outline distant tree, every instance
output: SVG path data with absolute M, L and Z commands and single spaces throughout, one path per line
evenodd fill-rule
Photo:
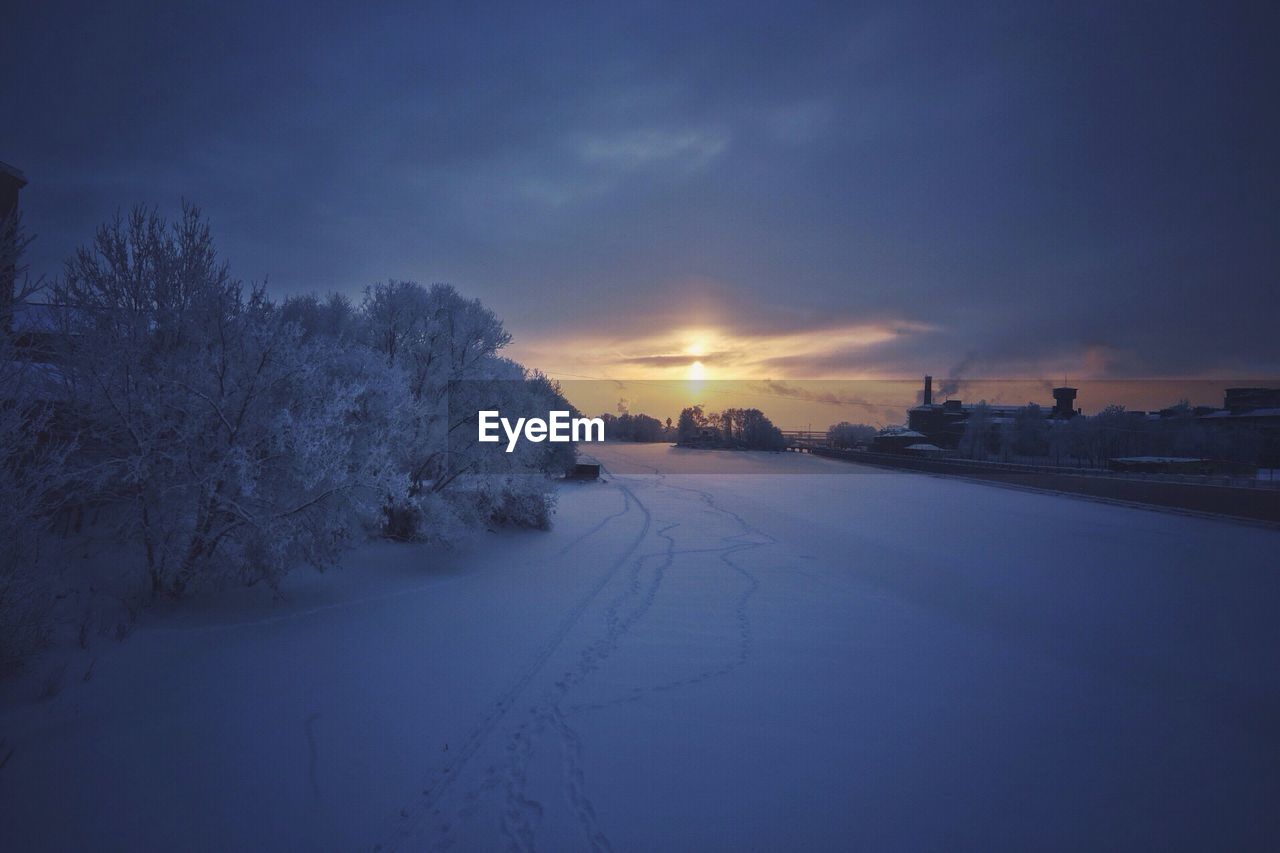
M 785 441 L 780 431 L 760 409 L 751 408 L 742 411 L 740 417 L 740 439 L 746 447 L 753 449 L 772 450 L 779 450 L 785 447 Z
M 1043 457 L 1049 453 L 1049 433 L 1050 427 L 1043 411 L 1039 405 L 1031 403 L 1016 412 L 1010 428 L 1007 432 L 1008 444 L 1015 455 L 1026 457 Z
M 1113 404 L 1107 406 L 1089 421 L 1091 436 L 1091 455 L 1094 463 L 1100 466 L 1105 464 L 1108 459 L 1131 455 L 1141 447 L 1140 435 L 1144 432 L 1142 416 L 1127 412 L 1123 405 Z
M 990 407 L 984 399 L 972 408 L 968 417 L 965 421 L 965 428 L 959 442 L 959 452 L 967 458 L 985 460 L 993 450 L 998 439 L 998 430 L 993 418 Z
M 607 441 L 633 441 L 635 424 L 633 417 L 628 413 L 624 412 L 617 415 L 603 412 L 601 416 L 605 422 L 605 435 Z
M 639 442 L 655 442 L 663 440 L 663 424 L 657 419 L 643 413 L 634 416 L 633 440 Z
M 850 448 L 861 442 L 870 440 L 879 431 L 876 427 L 865 424 L 857 424 L 844 421 L 829 427 L 827 434 L 828 439 L 834 447 L 844 449 Z
M 605 431 L 606 439 L 612 441 L 655 442 L 672 440 L 675 433 L 656 418 L 642 413 L 633 415 L 628 412 L 617 416 L 607 413 L 601 415 L 605 422 Z M 668 417 L 667 424 L 672 421 Z
M 716 415 L 708 416 L 708 422 L 718 426 L 723 442 L 731 446 L 747 449 L 776 450 L 786 446 L 781 433 L 759 409 L 751 408 L 747 409 L 729 408 Z
M 701 404 L 683 408 L 678 418 L 677 425 L 677 437 L 680 442 L 688 442 L 698 438 L 702 430 L 708 426 L 709 422 Z

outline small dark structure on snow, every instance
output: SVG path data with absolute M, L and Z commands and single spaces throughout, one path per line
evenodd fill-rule
M 599 479 L 600 473 L 600 467 L 599 463 L 589 462 L 581 462 L 575 464 L 571 470 L 566 474 L 566 479 L 581 481 L 591 481 Z

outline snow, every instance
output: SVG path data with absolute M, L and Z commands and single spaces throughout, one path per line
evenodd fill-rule
M 1 714 L 0 820 L 6 849 L 434 849 L 925 849 L 1270 848 L 1279 839 L 1280 651 L 1276 531 L 790 454 L 695 451 L 659 445 L 603 445 L 592 449 L 608 469 L 603 482 L 563 485 L 554 531 L 481 536 L 451 551 L 409 545 L 366 546 L 325 576 L 299 570 L 285 579 L 285 602 L 242 590 L 148 616 L 125 643 L 100 641 L 68 670 L 61 693 L 40 702 L 11 690 Z

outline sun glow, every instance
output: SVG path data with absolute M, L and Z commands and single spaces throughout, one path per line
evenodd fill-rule
M 569 340 L 559 337 L 524 345 L 512 351 L 527 362 L 544 365 L 554 371 L 611 379 L 674 379 L 685 382 L 757 379 L 872 378 L 866 369 L 861 368 L 857 357 L 873 347 L 898 338 L 932 331 L 934 327 L 907 320 L 841 324 L 783 331 L 734 330 L 712 325 L 675 326 L 667 331 L 638 336 L 588 335 Z

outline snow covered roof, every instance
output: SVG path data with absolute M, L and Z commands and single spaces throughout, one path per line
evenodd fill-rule
M 882 436 L 890 436 L 914 438 L 916 437 L 925 438 L 924 434 L 913 430 L 896 427 L 886 427 L 878 434 Z
M 916 443 L 906 447 L 907 450 L 926 452 L 936 452 L 941 451 L 941 448 L 931 443 Z

